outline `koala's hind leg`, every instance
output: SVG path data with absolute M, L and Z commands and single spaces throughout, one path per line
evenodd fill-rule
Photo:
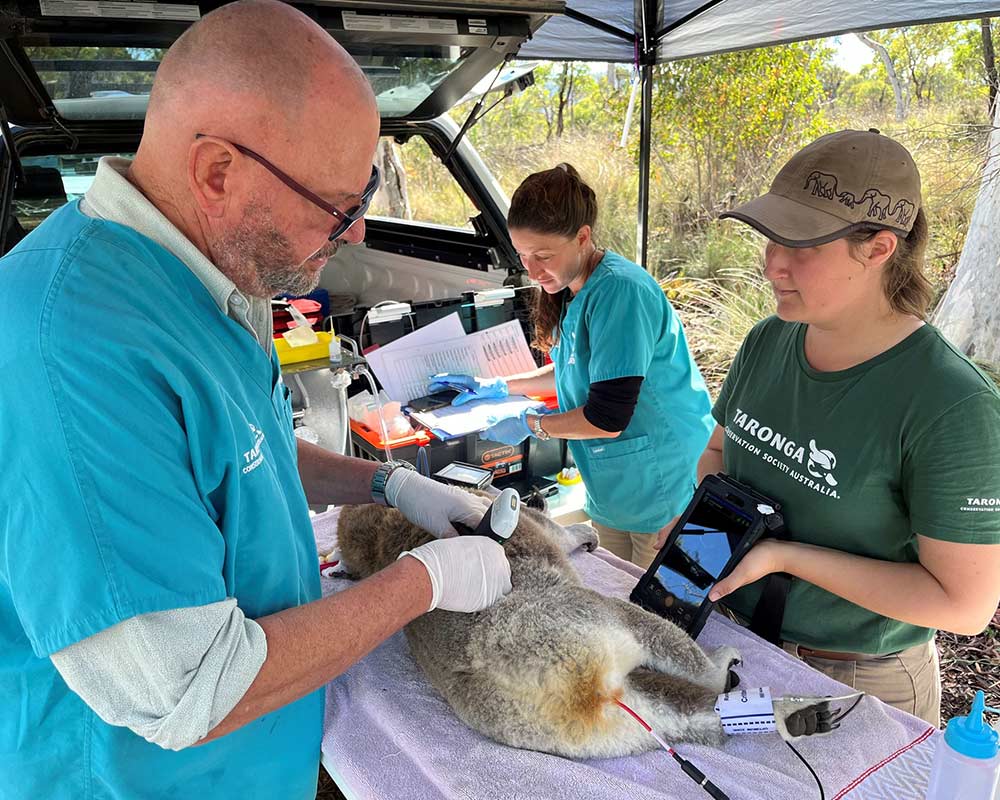
M 623 701 L 645 720 L 653 729 L 669 743 L 678 742 L 688 742 L 716 746 L 723 742 L 724 736 L 720 720 L 714 709 L 716 694 L 702 686 L 694 684 L 680 678 L 643 668 L 634 669 L 626 678 Z
M 622 620 L 633 634 L 645 653 L 643 665 L 653 670 L 675 676 L 703 687 L 717 695 L 727 689 L 730 667 L 740 661 L 740 654 L 734 647 L 720 647 L 709 656 L 699 645 L 677 626 L 629 602 L 609 598 Z

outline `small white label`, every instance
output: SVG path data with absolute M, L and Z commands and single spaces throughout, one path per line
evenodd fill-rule
M 470 34 L 484 35 L 488 35 L 488 28 L 479 26 L 474 26 L 470 24 L 469 29 Z
M 448 34 L 458 34 L 458 26 L 456 20 L 412 16 L 361 14 L 354 11 L 342 11 L 342 17 L 344 30 L 352 30 L 382 32 L 398 32 Z
M 474 26 L 485 27 L 487 24 L 487 20 L 478 18 L 469 18 L 468 21 L 469 27 Z
M 193 21 L 200 19 L 200 8 L 196 5 L 174 4 L 165 4 L 150 2 L 132 2 L 128 0 L 117 0 L 113 3 L 102 0 L 40 0 L 40 11 L 43 16 L 72 17 L 88 17 Z
M 714 709 L 720 718 L 724 732 L 731 735 L 736 734 L 761 733 L 775 732 L 776 728 L 774 713 L 769 687 L 761 687 L 720 694 Z

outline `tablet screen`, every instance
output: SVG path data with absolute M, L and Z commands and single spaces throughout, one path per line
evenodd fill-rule
M 456 463 L 453 463 L 448 465 L 437 473 L 437 474 L 446 479 L 476 486 L 489 476 L 489 471 L 487 470 Z
M 753 516 L 727 501 L 707 492 L 685 521 L 681 531 L 659 555 L 648 597 L 654 598 L 662 613 L 682 624 L 692 620 L 713 585 L 721 576 L 734 551 L 752 524 Z

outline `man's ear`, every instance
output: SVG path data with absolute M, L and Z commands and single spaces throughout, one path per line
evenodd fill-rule
M 208 136 L 197 138 L 190 147 L 188 157 L 188 180 L 192 194 L 202 213 L 211 218 L 221 218 L 225 212 L 227 206 L 232 200 L 232 170 L 235 152 L 229 144 L 223 140 Z
M 895 234 L 887 230 L 879 230 L 866 244 L 866 257 L 869 265 L 875 267 L 881 267 L 892 257 L 896 250 L 898 243 L 898 238 Z
M 592 237 L 592 229 L 590 225 L 584 225 L 577 231 L 576 238 L 578 245 L 582 247 L 590 241 Z

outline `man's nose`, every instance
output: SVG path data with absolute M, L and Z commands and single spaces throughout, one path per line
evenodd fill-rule
M 357 221 L 343 234 L 338 239 L 338 241 L 350 244 L 358 244 L 364 240 L 366 228 L 365 227 L 365 219 L 362 218 Z

